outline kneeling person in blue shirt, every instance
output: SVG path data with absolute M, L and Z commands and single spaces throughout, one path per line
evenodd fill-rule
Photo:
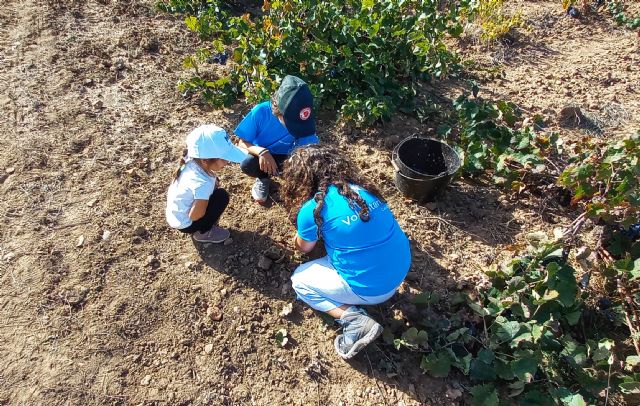
M 295 246 L 299 251 L 310 252 L 322 237 L 328 256 L 300 265 L 292 276 L 292 286 L 300 299 L 315 309 L 327 313 L 336 319 L 344 330 L 334 341 L 335 349 L 342 358 L 349 359 L 381 334 L 382 326 L 368 316 L 364 310 L 356 306 L 378 304 L 391 298 L 408 273 L 411 261 L 409 242 L 375 186 L 365 178 L 351 161 L 340 156 L 336 148 L 325 146 L 313 145 L 297 149 L 286 163 L 283 178 L 284 205 L 297 220 L 297 232 L 294 239 Z
M 318 142 L 313 111 L 313 96 L 307 84 L 299 78 L 294 76 L 286 76 L 271 100 L 261 103 L 254 107 L 235 129 L 235 133 L 240 139 L 239 146 L 247 150 L 251 155 L 241 163 L 241 169 L 245 174 L 257 178 L 252 188 L 252 196 L 255 201 L 261 204 L 265 203 L 269 195 L 270 177 L 278 175 L 283 163 L 295 147 Z

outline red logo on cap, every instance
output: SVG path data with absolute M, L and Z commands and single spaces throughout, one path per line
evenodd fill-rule
M 311 115 L 311 108 L 309 107 L 304 107 L 300 112 L 299 116 L 301 120 L 306 121 Z

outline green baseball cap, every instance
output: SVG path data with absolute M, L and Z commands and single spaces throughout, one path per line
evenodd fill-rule
M 301 79 L 295 76 L 287 75 L 282 81 L 277 91 L 275 96 L 278 107 L 284 118 L 285 125 L 290 134 L 297 138 L 313 135 L 316 133 L 315 118 L 313 110 L 313 96 L 307 84 Z

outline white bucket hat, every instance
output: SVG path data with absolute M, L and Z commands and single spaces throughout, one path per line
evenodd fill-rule
M 204 159 L 219 158 L 232 162 L 239 163 L 246 159 L 248 155 L 230 142 L 229 137 L 225 130 L 215 125 L 203 125 L 193 130 L 186 138 L 187 148 L 188 152 L 187 157 Z

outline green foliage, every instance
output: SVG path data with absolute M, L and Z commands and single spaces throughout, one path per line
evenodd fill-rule
M 576 145 L 573 152 L 571 162 L 558 179 L 559 184 L 571 190 L 573 194 L 572 202 L 582 206 L 590 218 L 619 223 L 626 227 L 639 221 L 640 199 L 640 132 L 620 141 L 604 141 L 596 139 L 588 139 Z
M 209 12 L 210 10 L 218 8 L 219 0 L 168 0 L 164 1 L 158 1 L 155 6 L 161 11 L 174 14 L 183 14 L 198 15 Z
M 512 129 L 520 114 L 515 104 L 502 101 L 486 101 L 478 98 L 472 99 L 463 94 L 453 103 L 457 114 L 453 125 L 442 125 L 437 131 L 458 147 L 459 151 L 464 158 L 462 171 L 468 176 L 478 176 L 488 170 L 492 170 L 494 181 L 516 191 L 521 191 L 525 187 L 521 180 L 526 172 L 539 174 L 545 172 L 544 156 L 549 153 L 558 140 L 554 134 L 549 137 L 536 134 L 530 126 L 521 130 Z
M 609 12 L 618 25 L 623 26 L 630 29 L 635 29 L 640 28 L 640 15 L 634 18 L 626 16 L 625 10 L 625 6 L 624 1 L 616 0 L 610 0 L 607 5 Z
M 395 111 L 412 112 L 415 108 L 415 100 L 421 80 L 444 77 L 458 68 L 458 58 L 447 50 L 443 40 L 446 34 L 459 35 L 462 31 L 459 11 L 467 2 L 447 2 L 444 8 L 438 0 L 331 0 L 327 1 L 309 0 L 294 1 L 275 0 L 264 4 L 263 15 L 233 17 L 217 8 L 215 12 L 205 12 L 186 18 L 187 25 L 202 38 L 214 38 L 184 65 L 195 70 L 197 80 L 186 81 L 181 84 L 182 91 L 202 93 L 206 100 L 215 105 L 230 104 L 236 97 L 244 97 L 252 103 L 269 99 L 277 87 L 281 78 L 288 74 L 298 75 L 309 83 L 319 107 L 338 110 L 343 118 L 366 124 L 389 118 Z M 222 74 L 227 81 L 218 83 L 214 73 L 209 73 L 209 79 L 198 66 L 206 62 L 211 53 L 229 50 L 233 63 Z
M 640 390 L 640 384 L 631 371 L 640 363 L 640 357 L 627 357 L 627 371 L 620 368 L 616 360 L 614 341 L 595 328 L 589 328 L 584 314 L 591 311 L 586 304 L 587 294 L 579 289 L 574 270 L 566 261 L 567 254 L 559 244 L 547 241 L 542 243 L 529 254 L 515 259 L 500 267 L 494 266 L 486 271 L 492 285 L 478 296 L 463 302 L 451 297 L 449 312 L 439 320 L 426 319 L 405 332 L 395 347 L 424 352 L 420 366 L 423 371 L 435 377 L 447 377 L 455 368 L 478 384 L 470 389 L 473 405 L 498 405 L 500 398 L 495 385 L 502 382 L 507 384 L 508 396 L 519 399 L 520 405 L 585 405 L 600 398 L 608 386 L 614 391 L 622 392 Z M 633 273 L 639 261 L 631 266 L 628 261 L 623 265 Z
M 498 406 L 498 395 L 493 384 L 485 384 L 483 385 L 478 385 L 471 388 L 470 392 L 472 396 L 471 406 Z

